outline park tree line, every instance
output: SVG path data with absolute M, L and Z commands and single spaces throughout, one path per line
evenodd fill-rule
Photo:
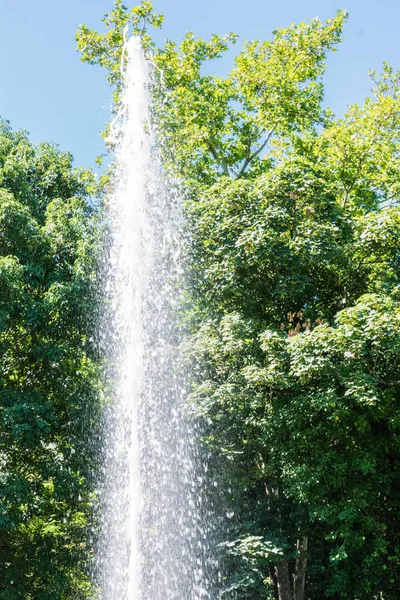
M 340 119 L 324 106 L 323 78 L 327 53 L 337 51 L 347 16 L 343 10 L 325 22 L 316 19 L 275 31 L 270 41 L 249 41 L 236 54 L 233 69 L 226 77 L 209 75 L 204 65 L 234 50 L 237 35 L 213 36 L 207 41 L 189 32 L 179 45 L 169 41 L 157 48 L 148 30 L 164 22 L 148 0 L 130 10 L 117 0 L 99 32 L 81 25 L 76 36 L 83 61 L 105 67 L 117 110 L 122 86 L 123 45 L 126 36 L 139 35 L 153 69 L 152 106 L 167 174 L 182 181 L 189 243 L 185 249 L 186 299 L 181 311 L 186 327 L 181 349 L 182 360 L 191 374 L 190 410 L 204 423 L 205 439 L 220 484 L 215 506 L 226 518 L 218 549 L 223 578 L 219 592 L 221 598 L 261 600 L 397 600 L 400 584 L 399 372 L 400 354 L 400 213 L 399 209 L 400 75 L 386 62 L 379 73 L 370 72 L 372 92 L 362 105 L 352 105 Z M 94 595 L 88 575 L 92 554 L 95 455 L 92 442 L 101 415 L 101 367 L 94 340 L 98 307 L 96 288 L 100 242 L 101 202 L 91 202 L 91 195 L 102 196 L 90 173 L 72 170 L 72 158 L 47 143 L 34 148 L 25 133 L 13 132 L 4 121 L 0 133 L 0 344 L 2 355 L 0 378 L 0 599 L 90 598 Z

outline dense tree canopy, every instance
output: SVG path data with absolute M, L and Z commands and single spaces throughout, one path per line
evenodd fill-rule
M 97 368 L 90 336 L 94 323 L 87 318 L 91 314 L 95 320 L 94 288 L 95 222 L 89 194 L 91 176 L 86 172 L 77 173 L 72 167 L 72 156 L 49 144 L 33 146 L 24 132 L 14 132 L 4 120 L 0 126 L 0 465 L 0 599 L 5 600 L 61 600 L 90 597 L 91 585 L 87 568 L 91 553 L 87 527 L 91 512 L 93 488 L 91 477 L 94 466 L 87 430 L 95 431 L 98 418 Z

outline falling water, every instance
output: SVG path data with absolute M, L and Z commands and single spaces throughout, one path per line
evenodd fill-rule
M 102 600 L 202 600 L 211 597 L 211 585 L 208 574 L 212 555 L 202 491 L 204 465 L 200 457 L 197 426 L 184 415 L 185 383 L 175 365 L 179 331 L 176 320 L 181 272 L 179 264 L 180 231 L 182 223 L 179 198 L 176 188 L 167 183 L 163 174 L 151 125 L 148 93 L 150 76 L 139 38 L 132 38 L 126 45 L 125 87 L 119 114 L 112 124 L 110 133 L 116 152 L 114 192 L 109 197 L 109 248 L 105 278 L 108 306 L 102 327 L 103 346 L 108 367 L 108 394 L 111 399 L 106 413 L 104 431 L 104 474 L 101 486 L 101 532 L 98 555 L 97 579 Z

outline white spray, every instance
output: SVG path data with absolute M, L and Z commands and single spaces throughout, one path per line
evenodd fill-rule
M 179 296 L 177 282 L 181 276 L 175 262 L 179 249 L 179 232 L 181 223 L 179 195 L 174 187 L 165 183 L 150 125 L 149 102 L 149 70 L 138 38 L 133 38 L 126 44 L 127 62 L 124 90 L 119 114 L 112 124 L 110 135 L 115 147 L 115 185 L 108 201 L 109 243 L 105 282 L 108 307 L 101 327 L 104 353 L 108 366 L 109 406 L 106 412 L 104 430 L 104 471 L 101 489 L 101 528 L 96 575 L 101 600 L 201 600 L 212 597 L 206 573 L 208 546 L 206 521 L 201 494 L 202 468 L 198 453 L 198 433 L 195 425 L 185 418 L 181 409 L 185 399 L 185 385 L 174 366 L 179 335 L 175 317 Z

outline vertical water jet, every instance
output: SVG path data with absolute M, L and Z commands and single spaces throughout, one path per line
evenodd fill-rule
M 186 388 L 184 379 L 176 370 L 176 359 L 179 331 L 176 320 L 181 272 L 178 262 L 182 218 L 179 193 L 164 177 L 156 141 L 151 125 L 149 91 L 150 76 L 139 38 L 132 38 L 125 46 L 126 57 L 125 86 L 118 115 L 111 125 L 110 135 L 115 148 L 115 167 L 113 191 L 108 200 L 108 219 L 109 231 L 105 291 L 107 307 L 101 328 L 104 353 L 108 367 L 107 385 L 110 398 L 104 421 L 104 465 L 100 496 L 101 504 L 101 529 L 97 565 L 97 578 L 101 600 L 198 600 L 210 598 L 210 583 L 208 575 L 209 544 L 202 494 L 202 462 L 200 458 L 197 425 L 186 417 L 182 408 L 185 402 Z

